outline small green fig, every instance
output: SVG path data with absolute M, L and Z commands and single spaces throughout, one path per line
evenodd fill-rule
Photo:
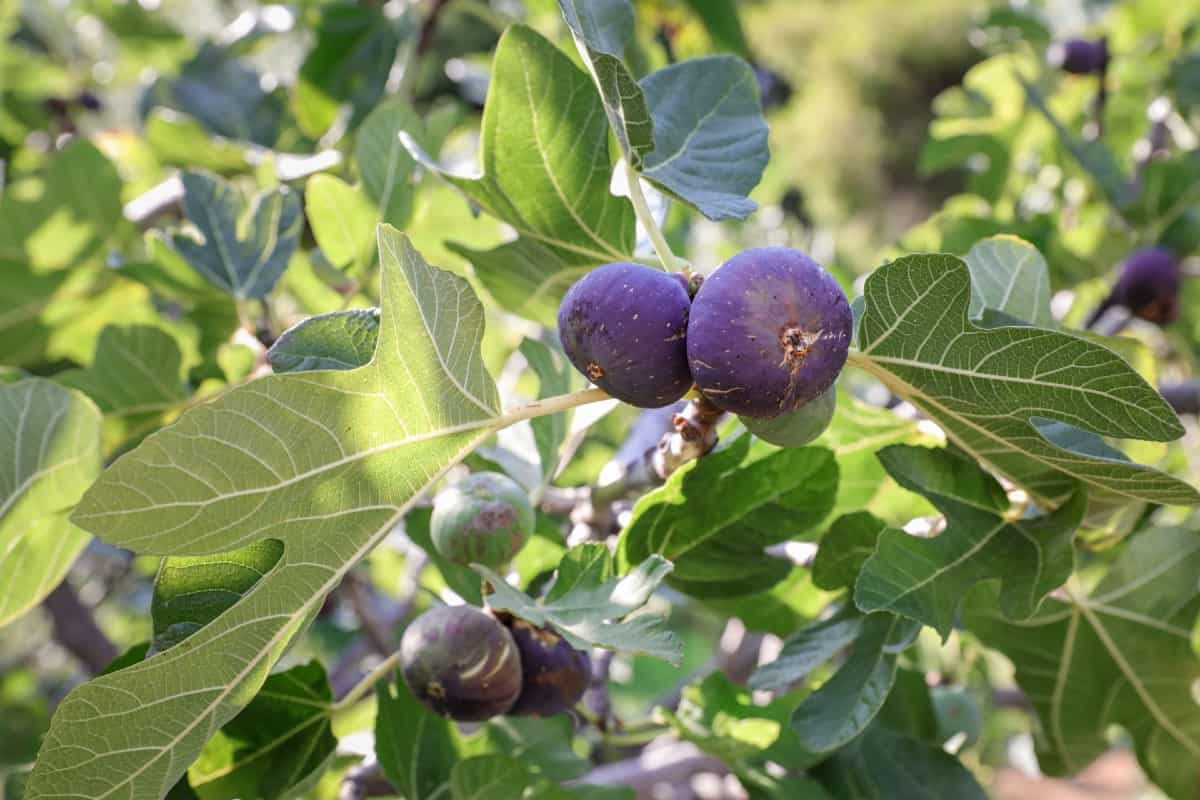
M 502 568 L 519 552 L 535 528 L 535 515 L 526 491 L 508 476 L 494 472 L 479 472 L 438 493 L 434 501 L 430 532 L 433 543 L 438 553 L 451 562 L 466 566 L 475 562 L 494 569 Z
M 769 443 L 782 447 L 803 447 L 816 439 L 828 428 L 836 409 L 836 387 L 830 387 L 810 402 L 789 413 L 776 417 L 764 419 L 742 416 L 740 420 L 751 433 Z
M 434 607 L 408 625 L 401 642 L 400 663 L 405 682 L 416 699 L 436 713 L 460 721 L 481 721 L 507 712 L 517 700 L 522 688 L 522 669 L 518 649 L 508 629 L 490 615 L 472 606 Z

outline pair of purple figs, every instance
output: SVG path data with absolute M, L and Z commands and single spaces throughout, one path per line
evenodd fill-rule
M 572 364 L 609 395 L 637 407 L 664 407 L 682 398 L 694 385 L 714 406 L 739 415 L 752 431 L 813 404 L 832 413 L 834 382 L 846 362 L 852 329 L 852 313 L 846 297 L 833 276 L 803 252 L 785 248 L 759 248 L 745 251 L 723 264 L 692 293 L 688 278 L 632 263 L 610 263 L 591 272 L 568 289 L 558 312 L 558 330 L 565 351 Z
M 537 626 L 508 614 L 491 614 L 470 605 L 434 607 L 409 624 L 401 641 L 400 664 L 405 683 L 417 700 L 437 714 L 459 721 L 478 722 L 503 714 L 545 717 L 567 711 L 579 702 L 592 677 L 587 654 L 574 648 L 549 626 Z

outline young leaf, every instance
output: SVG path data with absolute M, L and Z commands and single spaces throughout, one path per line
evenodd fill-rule
M 379 334 L 380 318 L 379 308 L 333 312 L 308 318 L 285 331 L 268 350 L 267 359 L 276 373 L 331 369 L 350 370 L 367 364 L 375 352 Z
M 635 169 L 640 169 L 644 155 L 654 148 L 653 125 L 642 90 L 622 60 L 625 47 L 634 34 L 635 12 L 629 0 L 559 0 L 559 7 L 583 55 L 587 58 L 602 98 L 608 119 L 622 153 Z
M 434 714 L 416 701 L 401 678 L 377 685 L 378 708 L 375 725 L 376 754 L 384 774 L 406 800 L 430 800 L 447 795 L 452 771 L 459 758 L 459 741 L 452 722 Z
M 839 470 L 831 452 L 822 448 L 778 449 L 742 436 L 725 448 L 676 470 L 663 486 L 645 495 L 636 503 L 631 521 L 622 532 L 618 552 L 624 564 L 634 564 L 655 553 L 675 564 L 670 584 L 697 597 L 726 597 L 761 592 L 784 578 L 792 568 L 789 562 L 764 556 L 765 547 L 805 535 L 821 522 L 833 504 Z M 722 488 L 737 485 L 736 493 Z
M 331 725 L 332 697 L 324 667 L 313 661 L 270 676 L 253 700 L 208 743 L 204 751 L 188 771 L 188 783 L 200 800 L 223 800 L 230 797 L 257 798 L 275 800 L 303 795 L 313 787 L 333 758 L 337 744 Z
M 937 629 L 944 640 L 952 629 L 959 606 L 974 584 L 988 579 L 1001 581 L 1000 606 L 1009 618 L 1022 619 L 1034 614 L 1043 598 L 1066 581 L 1074 567 L 1072 540 L 1086 508 L 1086 495 L 1081 491 L 1050 515 L 1015 520 L 1007 516 L 1009 502 L 998 482 L 972 462 L 948 450 L 893 446 L 878 453 L 879 460 L 903 487 L 926 496 L 945 516 L 946 529 L 934 538 L 921 539 L 896 530 L 881 531 L 874 554 L 864 562 L 855 586 L 855 603 L 865 612 L 884 610 L 899 613 Z
M 172 246 L 197 271 L 214 284 L 238 298 L 262 298 L 274 287 L 296 247 L 302 226 L 303 216 L 297 196 L 284 187 L 255 197 L 247 210 L 242 198 L 233 185 L 215 176 L 198 172 L 185 172 L 181 177 L 184 187 L 183 207 L 188 218 L 201 233 L 201 241 L 179 231 L 171 237 Z
M 768 159 L 767 126 L 763 118 L 755 75 L 749 65 L 739 57 L 724 55 L 689 60 L 663 68 L 640 81 L 653 118 L 654 149 L 644 158 L 643 176 L 671 194 L 698 208 L 709 220 L 744 219 L 758 207 L 746 196 L 758 184 Z
M 967 265 L 952 255 L 917 255 L 901 258 L 876 270 L 865 282 L 867 307 L 858 329 L 860 352 L 852 354 L 852 363 L 866 370 L 937 423 L 961 449 L 1026 489 L 1042 506 L 1055 507 L 1069 499 L 1079 481 L 1093 498 L 1109 495 L 1161 503 L 1197 504 L 1200 496 L 1189 484 L 1152 468 L 1064 449 L 1049 441 L 1036 426 L 1038 420 L 1053 419 L 1105 436 L 1168 441 L 1183 434 L 1179 420 L 1158 393 L 1116 354 L 1102 346 L 1065 333 L 1029 327 L 980 328 L 969 321 L 970 279 Z
M 521 238 L 486 253 L 458 248 L 472 262 L 481 281 L 506 309 L 551 325 L 562 293 L 586 269 L 608 262 L 627 260 L 633 251 L 635 227 L 633 210 L 628 200 L 612 195 L 609 189 L 611 170 L 607 127 L 600 100 L 588 77 L 551 43 L 527 26 L 514 25 L 505 32 L 496 49 L 482 128 L 481 157 L 484 173 L 480 178 L 447 174 L 422 152 L 414 138 L 406 135 L 403 141 L 415 158 L 428 168 L 440 174 L 486 212 L 512 226 Z
M 846 744 L 864 731 L 886 701 L 896 674 L 895 644 L 910 640 L 915 631 L 913 626 L 893 613 L 875 613 L 865 617 L 847 660 L 834 675 L 800 704 L 793 713 L 791 723 L 805 748 L 818 753 L 830 752 Z
M 91 538 L 67 519 L 69 512 L 101 469 L 100 431 L 101 415 L 95 405 L 82 394 L 37 377 L 0 385 L 0 482 L 0 627 L 8 624 L 34 606 L 61 581 L 75 558 Z
M 427 265 L 400 233 L 383 225 L 379 234 L 383 279 L 380 341 L 374 361 L 358 370 L 272 375 L 231 390 L 212 402 L 192 408 L 173 425 L 153 435 L 103 473 L 78 507 L 74 520 L 115 545 L 162 555 L 202 555 L 233 550 L 268 537 L 285 546 L 277 566 L 238 602 L 178 647 L 76 689 L 60 704 L 31 779 L 31 795 L 52 794 L 84 785 L 134 798 L 158 796 L 199 753 L 207 735 L 235 716 L 262 683 L 289 640 L 351 567 L 391 531 L 421 493 L 508 419 L 500 416 L 497 392 L 478 352 L 483 328 L 483 308 L 462 279 Z
M 1049 774 L 1076 774 L 1110 747 L 1109 730 L 1117 725 L 1133 738 L 1142 767 L 1169 797 L 1188 797 L 1196 792 L 1196 765 L 1200 760 L 1200 709 L 1193 690 L 1200 677 L 1200 664 L 1192 648 L 1192 633 L 1200 603 L 1195 577 L 1200 573 L 1200 535 L 1194 530 L 1159 528 L 1140 532 L 1089 594 L 1071 590 L 1065 599 L 1052 598 L 1028 621 L 1011 621 L 996 612 L 996 591 L 980 587 L 969 600 L 964 622 L 971 631 L 1014 661 L 1018 683 L 1035 706 L 1044 732 L 1038 764 Z
M 1050 310 L 1050 290 L 1047 264 L 1040 252 L 1030 244 L 1015 236 L 1001 235 L 979 241 L 966 255 L 965 260 L 970 272 L 972 293 L 968 316 L 977 321 L 985 308 L 995 310 L 1042 328 L 1054 328 L 1058 326 Z
M 317 244 L 328 261 L 336 267 L 344 268 L 354 265 L 365 268 L 370 263 L 374 250 L 374 233 L 377 215 L 372 205 L 359 189 L 332 175 L 318 174 L 308 180 L 305 189 L 306 214 Z
M 478 564 L 471 567 L 488 581 L 494 591 L 484 598 L 490 607 L 509 612 L 536 625 L 551 624 L 573 647 L 580 649 L 592 646 L 650 655 L 678 664 L 682 656 L 681 644 L 665 626 L 663 618 L 645 614 L 628 619 L 623 619 L 643 606 L 673 566 L 659 556 L 652 556 L 623 576 L 600 581 L 601 570 L 589 565 L 586 572 L 576 573 L 571 588 L 543 605 L 508 584 L 500 575 Z
M 128 326 L 108 325 L 100 331 L 91 368 L 66 371 L 57 376 L 61 383 L 87 393 L 104 414 L 124 416 L 160 412 L 180 403 L 186 396 L 181 352 L 176 339 L 162 328 L 150 326 Z
M 343 2 L 324 5 L 316 31 L 316 43 L 302 64 L 290 107 L 302 131 L 309 137 L 318 138 L 325 134 L 334 123 L 343 105 L 348 103 L 353 109 L 348 123 L 353 126 L 361 122 L 367 111 L 376 105 L 384 94 L 389 73 L 395 60 L 400 41 L 396 23 L 376 7 Z
M 400 141 L 399 132 L 406 131 L 421 141 L 425 140 L 425 125 L 421 117 L 403 99 L 393 98 L 379 104 L 367 116 L 355 135 L 355 158 L 359 174 L 367 193 L 377 206 L 376 220 L 401 228 L 410 220 L 413 204 L 413 190 L 408 182 L 417 164 Z

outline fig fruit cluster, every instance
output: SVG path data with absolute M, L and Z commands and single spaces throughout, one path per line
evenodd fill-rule
M 809 442 L 823 431 L 836 406 L 833 385 L 847 359 L 853 319 L 847 298 L 833 277 L 808 255 L 788 248 L 759 248 L 745 251 L 726 262 L 696 288 L 698 282 L 633 263 L 608 264 L 592 271 L 568 290 L 557 314 L 560 339 L 571 363 L 601 389 L 631 405 L 650 408 L 668 405 L 682 398 L 694 385 L 716 407 L 739 415 L 759 437 L 788 447 Z
M 495 616 L 472 606 L 435 607 L 414 620 L 405 631 L 400 648 L 400 666 L 405 683 L 417 700 L 437 714 L 459 721 L 478 722 L 503 714 L 546 717 L 569 710 L 580 700 L 591 678 L 588 655 L 574 648 L 549 626 L 539 627 L 510 615 Z

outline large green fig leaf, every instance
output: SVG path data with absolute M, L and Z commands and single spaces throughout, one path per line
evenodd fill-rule
M 1073 536 L 1083 517 L 1087 499 L 1082 491 L 1046 517 L 1011 518 L 1007 496 L 996 480 L 972 462 L 948 450 L 895 446 L 880 451 L 878 458 L 902 486 L 925 496 L 944 514 L 947 528 L 934 538 L 922 539 L 891 528 L 879 532 L 875 551 L 865 562 L 855 584 L 854 602 L 865 612 L 884 610 L 899 613 L 937 629 L 943 638 L 949 636 L 959 605 L 976 582 L 997 579 L 1002 587 L 999 597 L 1001 608 L 1012 619 L 1032 616 L 1045 596 L 1065 582 L 1074 568 Z
M 979 328 L 968 319 L 972 283 L 967 265 L 954 255 L 908 255 L 880 268 L 866 280 L 866 308 L 857 330 L 860 351 L 852 354 L 851 363 L 864 369 L 935 421 L 964 452 L 1014 481 L 1045 507 L 1066 503 L 1081 482 L 1092 500 L 1119 497 L 1161 503 L 1200 504 L 1200 496 L 1192 486 L 1163 472 L 1118 458 L 1111 447 L 1104 454 L 1056 445 L 1055 426 L 1061 423 L 1102 436 L 1168 441 L 1182 435 L 1183 429 L 1167 402 L 1119 356 L 1103 346 L 1066 333 L 1025 326 Z
M 669 583 L 697 597 L 728 597 L 762 592 L 787 577 L 792 565 L 788 561 L 770 558 L 763 552 L 766 547 L 811 533 L 833 507 L 839 471 L 831 451 L 819 447 L 778 449 L 743 435 L 725 448 L 680 468 L 659 488 L 643 496 L 635 506 L 632 519 L 622 532 L 618 552 L 624 564 L 635 564 L 655 553 L 676 564 Z
M 172 557 L 232 551 L 268 537 L 285 546 L 277 564 L 230 608 L 177 647 L 75 689 L 58 708 L 29 784 L 29 798 L 77 792 L 132 798 L 161 798 L 199 753 L 208 737 L 247 705 L 292 636 L 346 572 L 388 534 L 422 492 L 502 424 L 497 391 L 479 356 L 484 310 L 463 279 L 428 266 L 403 235 L 384 225 L 378 233 L 384 280 L 380 338 L 374 360 L 358 369 L 267 376 L 188 411 L 173 425 L 153 435 L 104 473 L 77 508 L 75 521 L 116 546 Z
M 1116 725 L 1133 738 L 1143 770 L 1171 797 L 1193 797 L 1196 791 L 1196 764 L 1200 762 L 1200 708 L 1195 695 L 1200 669 L 1191 640 L 1200 602 L 1196 579 L 1200 571 L 1200 534 L 1195 530 L 1156 528 L 1138 534 L 1095 587 L 1087 593 L 1075 588 L 1049 599 L 1031 619 L 1013 622 L 996 612 L 996 590 L 982 586 L 968 601 L 965 623 L 984 643 L 1005 653 L 1015 664 L 1017 682 L 1034 705 L 1042 724 L 1039 763 L 1050 774 L 1074 774 L 1110 748 L 1109 732 Z
M 33 607 L 61 581 L 70 565 L 90 537 L 68 520 L 67 515 L 101 469 L 100 412 L 84 395 L 46 380 L 34 378 L 0 385 L 0 489 L 0 627 L 12 621 Z
M 471 178 L 444 172 L 424 153 L 411 135 L 403 139 L 415 158 L 428 168 L 438 172 L 483 210 L 514 227 L 520 238 L 487 252 L 456 248 L 473 263 L 479 279 L 505 308 L 541 322 L 552 323 L 562 292 L 589 268 L 608 262 L 628 260 L 634 246 L 635 220 L 630 202 L 609 192 L 611 169 L 606 121 L 602 105 L 589 77 L 551 43 L 530 28 L 517 24 L 508 29 L 497 46 L 483 120 L 481 154 L 484 175 Z

